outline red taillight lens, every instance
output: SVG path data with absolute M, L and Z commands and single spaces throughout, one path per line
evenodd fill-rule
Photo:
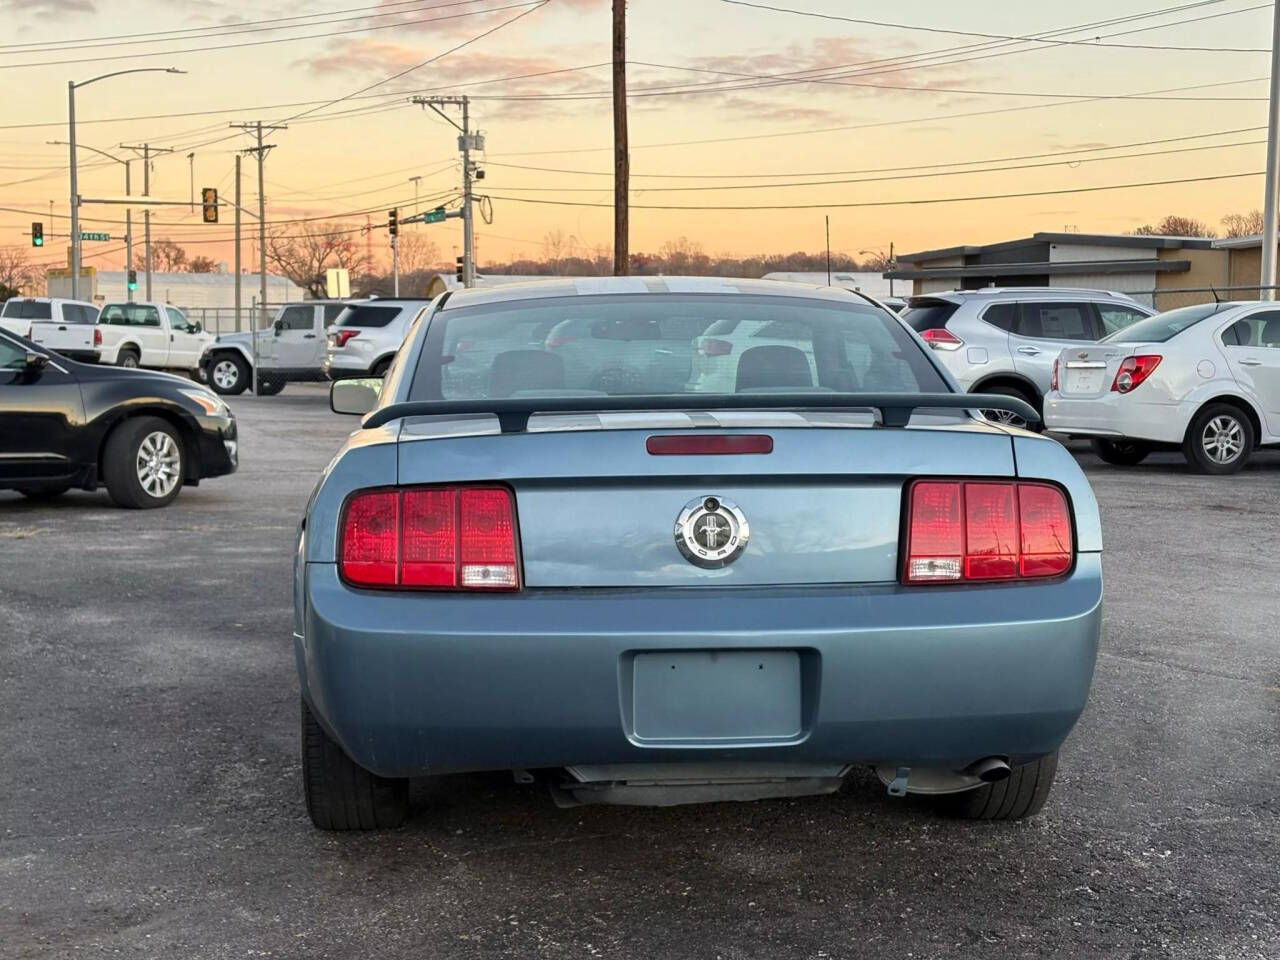
M 103 340 L 101 330 L 95 327 L 93 334 L 93 346 L 98 347 L 102 345 Z
M 341 348 L 348 342 L 359 335 L 359 330 L 342 329 L 335 332 L 334 337 L 334 343 L 336 347 Z
M 1111 387 L 1112 391 L 1127 393 L 1138 387 L 1156 368 L 1162 360 L 1161 355 L 1139 355 L 1125 358 L 1122 362 Z
M 921 332 L 921 337 L 931 348 L 941 350 L 954 350 L 963 345 L 963 341 L 945 328 L 932 328 Z
M 340 547 L 340 566 L 343 579 L 356 586 L 414 589 L 466 589 L 512 590 L 519 588 L 514 509 L 510 491 L 505 488 L 433 487 L 359 492 L 351 497 L 345 510 Z
M 575 339 L 573 336 L 554 336 L 547 339 L 545 344 L 548 349 L 560 348 Z
M 733 349 L 732 343 L 724 340 L 711 338 L 701 340 L 699 347 L 699 351 L 705 356 L 722 356 L 731 354 Z
M 1051 391 L 1059 391 L 1059 358 L 1055 358 L 1052 369 L 1051 380 Z
M 1058 487 L 1043 483 L 986 481 L 927 481 L 912 483 L 908 495 L 906 557 L 903 572 L 904 583 L 991 581 L 1054 576 L 1066 572 L 1071 566 L 1074 550 L 1069 512 L 1065 495 Z

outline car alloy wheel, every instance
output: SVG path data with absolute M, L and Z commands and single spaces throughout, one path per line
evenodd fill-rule
M 235 389 L 239 381 L 240 373 L 238 365 L 230 359 L 222 359 L 213 365 L 211 376 L 213 383 L 223 391 L 229 391 Z
M 160 499 L 169 495 L 181 480 L 181 456 L 173 437 L 163 431 L 154 431 L 145 436 L 138 448 L 135 464 L 138 479 L 144 491 L 153 498 Z
M 1201 442 L 1206 456 L 1216 464 L 1229 465 L 1239 458 L 1244 449 L 1244 431 L 1240 422 L 1232 416 L 1221 414 L 1210 419 L 1202 433 Z
M 1028 426 L 1027 420 L 1019 415 L 1011 411 L 991 409 L 986 409 L 981 412 L 989 420 L 996 423 L 1026 429 Z
M 132 353 L 125 353 L 121 358 L 120 365 L 125 368 L 134 369 L 138 367 L 138 358 Z

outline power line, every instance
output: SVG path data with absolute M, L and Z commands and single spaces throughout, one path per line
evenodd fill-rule
M 1188 178 L 1039 191 L 1029 191 L 1012 193 L 898 200 L 803 204 L 730 205 L 632 205 L 634 209 L 694 211 L 748 211 L 781 210 L 840 209 L 898 206 L 912 206 L 1066 195 L 1207 182 L 1263 176 L 1263 170 Z M 578 207 L 611 208 L 611 204 L 594 203 L 582 201 L 551 200 L 493 195 L 493 199 L 520 203 Z

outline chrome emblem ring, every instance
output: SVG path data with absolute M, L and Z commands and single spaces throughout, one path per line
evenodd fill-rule
M 749 535 L 749 525 L 743 513 L 733 501 L 715 496 L 701 496 L 685 504 L 676 521 L 674 530 L 675 544 L 687 561 L 695 565 L 709 569 L 721 568 L 733 562 L 745 550 Z

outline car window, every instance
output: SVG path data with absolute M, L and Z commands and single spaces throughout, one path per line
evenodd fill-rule
M 1212 315 L 1222 308 L 1219 304 L 1198 304 L 1157 314 L 1134 323 L 1122 330 L 1105 338 L 1106 342 L 1118 343 L 1166 342 L 1177 334 Z
M 1023 338 L 1092 341 L 1097 339 L 1090 305 L 1082 302 L 1033 302 L 1022 302 L 1020 318 L 1014 332 Z
M 345 304 L 337 304 L 329 303 L 323 305 L 323 320 L 325 328 L 332 325 L 334 321 L 342 312 L 345 308 Z
M 359 327 L 368 328 L 385 327 L 400 314 L 402 308 L 393 306 L 372 306 L 360 304 L 355 304 L 345 308 L 335 321 L 335 325 L 339 327 Z
M 642 297 L 610 295 L 547 298 L 441 310 L 433 317 L 410 390 L 410 399 L 493 399 L 524 396 L 696 395 L 760 391 L 912 392 L 949 390 L 924 349 L 893 316 L 876 307 L 778 296 L 662 294 Z M 682 318 L 683 339 L 665 338 L 664 319 Z M 535 343 L 529 332 L 553 323 L 544 344 Z M 731 319 L 738 335 L 721 340 L 712 334 L 725 329 Z M 769 328 L 786 337 L 768 335 Z
M 127 326 L 142 326 L 157 327 L 161 325 L 159 313 L 156 308 L 148 305 L 132 304 L 110 304 L 105 306 L 99 316 L 98 323 L 105 324 Z
M 68 322 L 91 325 L 97 322 L 98 308 L 89 305 L 81 304 L 77 305 L 73 304 L 64 308 L 64 312 L 69 310 L 71 315 L 67 317 Z
M 983 312 L 981 319 L 989 324 L 1007 332 L 1012 332 L 1017 325 L 1020 313 L 1020 304 L 1015 302 L 992 304 Z
M 1134 308 L 1106 302 L 1098 302 L 1094 304 L 1102 325 L 1104 336 L 1118 332 L 1139 321 L 1144 319 L 1149 315 Z
M 4 316 L 35 320 L 46 320 L 51 319 L 51 303 L 47 301 L 39 301 L 31 299 L 21 300 L 11 299 L 6 302 Z
M 26 362 L 26 351 L 20 348 L 6 338 L 0 338 L 0 369 L 9 370 L 21 370 L 25 368 Z
M 943 300 L 923 298 L 912 298 L 901 316 L 918 334 L 930 329 L 942 329 L 958 308 L 958 304 Z
M 1222 340 L 1225 346 L 1259 347 L 1273 349 L 1280 349 L 1280 310 L 1268 310 L 1246 316 L 1223 331 Z
M 189 332 L 193 326 L 188 320 L 180 311 L 173 307 L 166 307 L 165 309 L 171 329 L 178 332 Z
M 285 307 L 276 323 L 282 330 L 311 331 L 314 325 L 314 308 L 310 304 Z

